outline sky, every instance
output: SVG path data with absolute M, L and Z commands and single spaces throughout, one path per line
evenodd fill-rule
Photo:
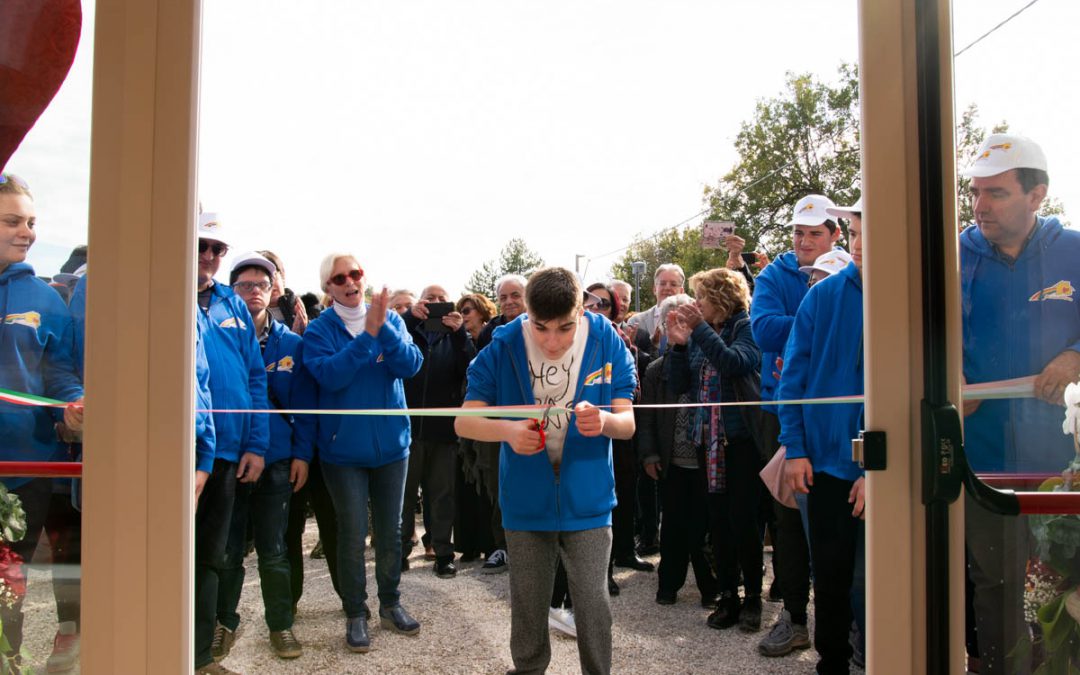
M 522 238 L 549 263 L 573 268 L 578 254 L 586 281 L 606 279 L 611 265 L 634 239 L 682 222 L 702 209 L 702 192 L 734 165 L 733 139 L 759 99 L 780 94 L 787 71 L 814 73 L 832 83 L 840 63 L 858 59 L 855 0 L 722 2 L 711 0 L 545 2 L 510 0 L 376 2 L 334 1 L 235 0 L 204 3 L 198 186 L 204 209 L 219 212 L 234 253 L 266 247 L 283 256 L 291 287 L 301 292 L 317 288 L 319 260 L 331 252 L 354 252 L 374 285 L 419 289 L 437 282 L 456 295 L 472 273 L 514 237 Z M 1071 132 L 1079 97 L 1071 67 L 1080 62 L 1080 4 L 1070 0 L 1042 0 L 955 60 L 956 110 L 976 102 L 985 127 L 1007 119 L 1012 130 L 1039 139 L 1049 157 L 1052 196 L 1062 199 L 1070 216 L 1080 205 L 1080 134 Z M 80 53 L 62 90 L 7 167 L 31 182 L 39 218 L 39 240 L 29 257 L 39 274 L 54 274 L 73 246 L 85 242 L 88 192 L 93 15 L 87 7 Z M 955 0 L 954 41 L 959 50 L 1023 6 L 1028 0 Z

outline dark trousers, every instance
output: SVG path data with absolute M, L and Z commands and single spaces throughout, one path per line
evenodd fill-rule
M 572 601 L 569 590 L 569 583 L 565 567 L 560 556 L 556 570 L 551 603 L 551 608 L 561 608 L 572 609 Z
M 23 539 L 9 544 L 11 550 L 22 558 L 24 564 L 20 565 L 22 573 L 26 574 L 25 563 L 29 563 L 39 542 L 40 535 L 47 521 L 52 497 L 52 483 L 51 479 L 37 478 L 11 491 L 19 498 L 26 516 L 26 533 Z M 11 648 L 11 653 L 18 653 L 22 643 L 23 614 L 22 609 L 24 598 L 19 598 L 11 608 L 0 607 L 0 619 L 3 623 L 3 633 Z
M 482 552 L 489 553 L 493 550 L 490 523 L 492 506 L 490 501 L 483 492 L 480 485 L 468 482 L 462 465 L 463 461 L 459 453 L 455 462 L 455 512 L 453 534 L 455 550 L 466 555 L 477 555 Z
M 717 582 L 704 552 L 705 540 L 709 524 L 709 503 L 704 469 L 686 469 L 671 464 L 659 482 L 663 513 L 663 524 L 664 534 L 660 543 L 661 557 L 658 569 L 658 585 L 661 592 L 677 592 L 685 584 L 688 563 L 693 566 L 696 584 L 703 598 L 711 599 L 717 594 Z
M 455 509 L 455 500 L 457 443 L 414 440 L 410 450 L 401 519 L 401 548 L 403 556 L 407 556 L 413 547 L 412 539 L 415 532 L 416 513 L 415 508 L 417 490 L 422 487 L 424 495 L 424 522 L 437 558 L 453 558 L 454 551 L 451 539 Z
M 612 553 L 613 559 L 634 556 L 634 518 L 636 507 L 636 496 L 637 460 L 632 441 L 615 439 L 613 443 L 613 456 L 615 487 L 617 504 L 612 513 Z
M 815 647 L 819 655 L 817 672 L 824 675 L 849 672 L 849 662 L 852 652 L 849 642 L 849 633 L 853 619 L 851 591 L 855 574 L 856 550 L 863 522 L 852 516 L 852 505 L 847 501 L 854 482 L 818 472 L 813 474 L 813 482 L 808 496 L 811 548 L 814 572 Z
M 1030 664 L 1007 658 L 1027 630 L 1024 619 L 1023 600 L 1026 564 L 1031 552 L 1031 539 L 1026 516 L 1002 516 L 988 512 L 966 495 L 965 502 L 965 534 L 969 575 L 973 589 L 973 604 L 977 633 L 977 640 L 982 674 L 1030 673 Z
M 44 528 L 51 550 L 53 591 L 57 609 L 58 623 L 75 622 L 77 633 L 80 628 L 81 532 L 81 512 L 74 507 L 71 493 L 66 491 L 52 493 Z
M 507 542 L 502 523 L 501 508 L 499 504 L 499 483 L 500 443 L 481 442 L 477 441 L 475 445 L 480 459 L 479 467 L 483 488 L 490 500 L 491 507 L 490 516 L 490 524 L 493 550 L 507 550 Z
M 289 480 L 291 459 L 286 458 L 267 465 L 256 484 L 244 483 L 237 486 L 224 567 L 220 570 L 217 621 L 233 632 L 239 627 L 240 617 L 237 611 L 245 576 L 243 561 L 246 549 L 247 523 L 251 523 L 258 560 L 258 568 L 267 626 L 271 633 L 293 628 L 291 580 L 289 565 L 286 555 L 285 537 L 292 486 Z
M 758 510 L 762 483 L 758 474 L 762 467 L 758 452 L 752 440 L 748 438 L 730 439 L 726 448 L 726 492 L 709 494 L 710 539 L 716 562 L 719 591 L 736 592 L 741 571 L 746 597 L 759 596 L 761 592 L 763 572 L 763 546 L 758 525 Z
M 803 625 L 807 624 L 807 608 L 809 601 L 810 579 L 810 555 L 807 537 L 799 510 L 786 507 L 770 497 L 775 517 L 775 536 L 773 540 L 773 565 L 784 602 L 784 608 L 791 614 L 793 622 Z M 771 445 L 764 453 L 771 457 L 779 448 L 778 436 L 780 431 L 779 420 L 775 414 L 762 412 L 762 435 Z
M 334 590 L 340 595 L 337 570 L 337 521 L 333 504 L 323 479 L 321 465 L 318 459 L 313 459 L 309 466 L 308 480 L 302 489 L 292 495 L 289 508 L 289 520 L 286 533 L 287 558 L 290 569 L 290 583 L 293 605 L 297 604 L 302 596 L 304 583 L 303 536 L 306 525 L 306 510 L 309 502 L 314 512 L 325 557 Z
M 201 668 L 212 662 L 211 648 L 216 620 L 220 570 L 224 567 L 226 550 L 236 490 L 236 463 L 217 459 L 198 502 L 195 517 L 195 571 L 194 633 L 195 669 Z
M 340 584 L 342 602 L 347 618 L 357 618 L 364 614 L 367 597 L 365 552 L 368 523 L 369 496 L 374 530 L 372 541 L 375 551 L 375 576 L 381 608 L 394 608 L 400 604 L 399 586 L 401 574 L 400 526 L 408 459 L 403 459 L 382 466 L 371 468 L 324 465 L 324 478 L 338 517 L 338 567 L 341 573 Z
M 658 488 L 658 483 L 642 471 L 638 471 L 637 480 L 636 534 L 642 546 L 653 546 L 657 544 L 660 536 L 660 502 Z

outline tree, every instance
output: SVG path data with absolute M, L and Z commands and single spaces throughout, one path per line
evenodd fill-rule
M 614 278 L 626 281 L 634 285 L 642 309 L 652 306 L 655 302 L 652 279 L 658 265 L 675 262 L 681 265 L 688 278 L 695 272 L 724 265 L 726 258 L 726 249 L 703 249 L 700 244 L 701 236 L 701 227 L 692 227 L 682 230 L 669 228 L 654 236 L 635 240 L 621 259 L 612 266 L 611 273 Z M 645 273 L 639 281 L 633 277 L 631 265 L 635 261 L 643 261 L 646 265 Z
M 466 285 L 466 290 L 471 293 L 480 293 L 491 299 L 496 299 L 494 284 L 504 274 L 520 274 L 526 276 L 533 271 L 545 265 L 544 260 L 535 252 L 528 247 L 523 239 L 513 238 L 501 250 L 498 260 L 490 260 L 483 263 L 481 267 L 473 272 Z
M 839 81 L 833 85 L 823 83 L 811 74 L 788 74 L 784 91 L 777 97 L 757 102 L 752 120 L 743 123 L 735 141 L 739 162 L 713 187 L 705 189 L 704 200 L 710 211 L 710 218 L 734 221 L 739 235 L 747 240 L 747 250 L 760 249 L 772 255 L 788 248 L 790 235 L 787 225 L 795 201 L 808 194 L 826 194 L 838 203 L 852 204 L 860 192 L 858 72 L 855 65 L 841 64 L 838 70 Z

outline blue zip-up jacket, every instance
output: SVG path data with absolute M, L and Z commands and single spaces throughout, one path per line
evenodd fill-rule
M 1016 260 L 1010 260 L 996 251 L 974 224 L 961 233 L 961 280 L 963 329 L 964 375 L 971 384 L 1039 374 L 1050 361 L 1066 350 L 1080 351 L 1080 232 L 1065 229 L 1056 217 L 1039 218 L 1035 230 Z M 965 451 L 971 467 L 978 472 L 1061 472 L 1074 454 L 1072 439 L 1060 431 L 1065 412 L 1061 406 L 1030 399 L 984 400 L 976 412 L 965 418 Z
M 84 394 L 75 366 L 72 322 L 68 308 L 55 290 L 34 276 L 33 268 L 27 263 L 14 263 L 0 273 L 0 388 L 65 401 L 75 401 Z M 61 417 L 61 411 L 0 402 L 0 458 L 6 461 L 54 461 L 62 459 L 62 446 L 58 441 L 54 425 Z M 2 481 L 10 490 L 30 482 L 30 478 L 10 478 Z
M 558 478 L 545 451 L 529 456 L 516 454 L 508 443 L 501 443 L 499 474 L 499 497 L 505 529 L 526 531 L 575 531 L 611 526 L 611 510 L 616 506 L 611 439 L 603 435 L 590 438 L 581 436 L 572 423 L 566 435 Z M 478 353 L 469 368 L 466 400 L 482 401 L 492 406 L 536 405 L 523 335 L 523 315 L 494 331 L 491 343 Z M 574 402 L 587 401 L 595 405 L 609 405 L 613 399 L 632 399 L 637 382 L 632 356 L 608 320 L 601 315 L 585 312 L 589 333 L 583 355 Z
M 215 432 L 213 418 L 208 411 L 213 408 L 210 390 L 210 381 L 209 366 L 207 361 L 202 333 L 202 324 L 197 321 L 195 359 L 196 389 L 195 440 L 196 470 L 212 473 L 215 456 Z
M 200 324 L 210 375 L 210 392 L 215 409 L 268 409 L 266 376 L 253 320 L 244 302 L 225 286 L 215 283 L 212 287 L 211 303 L 206 311 L 197 306 L 197 319 Z M 269 447 L 269 421 L 266 414 L 214 413 L 217 458 L 236 463 L 244 453 L 249 452 L 264 457 Z
M 860 395 L 864 392 L 863 323 L 861 275 L 853 262 L 842 270 L 814 285 L 798 309 L 785 352 L 784 367 L 777 392 L 780 400 L 852 395 Z M 840 479 L 854 481 L 864 473 L 851 458 L 851 441 L 858 434 L 862 409 L 860 404 L 779 405 L 780 443 L 787 447 L 786 459 L 809 458 L 815 473 L 823 472 Z
M 388 309 L 386 320 L 375 338 L 363 330 L 354 338 L 349 333 L 339 315 L 331 307 L 308 325 L 303 337 L 305 364 L 318 386 L 318 409 L 324 410 L 371 409 L 406 409 L 403 379 L 414 376 L 420 369 L 423 357 L 406 330 L 403 322 L 396 312 Z M 318 424 L 318 445 L 321 463 L 340 466 L 372 468 L 383 466 L 408 457 L 410 441 L 410 420 L 404 415 L 357 416 L 353 415 L 321 415 Z
M 316 386 L 312 377 L 303 364 L 303 339 L 271 316 L 270 332 L 263 350 L 263 356 L 268 384 L 268 397 L 272 408 L 280 406 L 284 409 L 314 409 L 317 404 Z M 270 437 L 270 447 L 265 459 L 266 464 L 293 457 L 310 463 L 313 455 L 317 423 L 314 415 L 288 415 L 291 425 L 281 413 L 269 415 Z
M 762 351 L 761 372 L 761 400 L 775 401 L 778 381 L 774 376 L 776 369 L 776 358 L 784 353 L 796 312 L 807 293 L 809 276 L 799 271 L 797 256 L 793 250 L 784 253 L 767 265 L 756 279 L 750 312 L 752 332 L 754 340 Z M 764 410 L 777 414 L 776 406 L 763 406 Z

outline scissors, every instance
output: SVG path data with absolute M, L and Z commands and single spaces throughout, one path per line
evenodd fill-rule
M 540 438 L 540 450 L 544 449 L 546 445 L 546 429 L 548 425 L 552 406 L 548 405 L 545 409 L 542 418 L 538 420 L 536 419 L 532 420 L 534 430 L 538 431 Z

